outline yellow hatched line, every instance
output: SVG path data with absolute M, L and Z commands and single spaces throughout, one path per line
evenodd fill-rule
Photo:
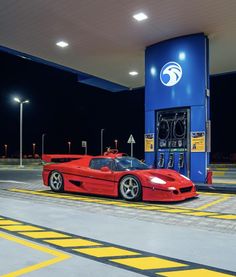
M 221 213 L 213 212 L 209 212 L 205 215 L 201 214 L 198 214 L 198 212 L 224 201 L 228 200 L 232 196 L 229 194 L 225 195 L 220 199 L 215 200 L 211 202 L 197 208 L 189 208 L 178 205 L 174 206 L 166 206 L 158 205 L 154 206 L 153 204 L 146 204 L 126 203 L 121 201 L 117 201 L 98 199 L 91 199 L 88 197 L 78 197 L 58 194 L 48 193 L 47 192 L 35 191 L 20 189 L 10 189 L 9 191 L 24 193 L 35 195 L 50 197 L 55 198 L 62 198 L 71 200 L 75 200 L 79 201 L 96 203 L 106 205 L 112 205 L 120 207 L 131 208 L 136 208 L 142 210 L 149 210 L 158 211 L 162 213 L 167 213 L 183 215 L 200 216 L 205 216 L 209 217 L 217 215 L 222 215 Z M 218 219 L 223 219 L 234 220 L 234 217 L 221 217 Z M 207 194 L 209 195 L 220 196 L 224 194 L 204 193 L 200 194 Z
M 133 258 L 130 258 L 112 259 L 109 261 L 127 266 L 142 270 L 150 270 L 167 268 L 184 267 L 188 266 L 187 264 L 179 263 L 180 262 L 171 261 L 166 259 L 154 257 L 137 257 Z
M 191 269 L 189 270 L 174 271 L 159 273 L 155 273 L 157 274 L 166 277 L 227 277 L 234 276 L 236 275 L 232 275 L 224 273 L 214 271 L 206 269 Z
M 213 177 L 216 176 L 224 176 L 226 172 L 224 171 L 215 172 L 217 171 L 213 172 Z
M 137 272 L 143 275 L 149 276 L 153 276 L 154 270 L 158 270 L 157 276 L 163 276 L 172 277 L 172 275 L 167 275 L 176 272 L 176 277 L 188 276 L 219 277 L 234 276 L 227 274 L 221 273 L 221 269 L 214 268 L 210 269 L 203 265 L 196 264 L 189 262 L 170 258 L 138 250 L 115 245 L 102 241 L 94 241 L 91 239 L 76 235 L 65 233 L 60 233 L 55 230 L 35 225 L 30 225 L 25 222 L 21 222 L 23 226 L 30 226 L 38 228 L 42 228 L 48 231 L 44 232 L 21 232 L 14 230 L 10 231 L 19 236 L 23 235 L 24 236 L 28 234 L 30 238 L 34 240 L 36 239 L 38 243 L 50 243 L 51 245 L 55 245 L 64 251 L 75 254 L 100 262 L 114 266 L 123 268 L 127 270 Z M 6 277 L 15 277 L 41 268 L 63 260 L 69 258 L 70 256 L 60 252 L 26 241 L 22 239 L 3 234 L 5 238 L 11 237 L 13 241 L 21 243 L 26 246 L 57 256 L 50 260 L 18 270 L 2 276 Z M 187 275 L 192 269 L 197 270 L 201 269 L 200 273 L 208 273 L 208 275 Z M 46 240 L 42 237 L 53 234 L 55 238 Z M 65 236 L 66 238 L 55 239 L 59 233 Z M 6 218 L 1 220 L 10 220 L 10 218 Z M 37 236 L 32 236 L 33 233 Z
M 226 196 L 235 197 L 235 195 L 234 194 L 224 193 L 210 192 L 198 192 L 198 194 L 202 195 L 217 196 Z
M 225 196 L 221 198 L 213 201 L 209 203 L 203 205 L 195 209 L 196 210 L 200 211 L 208 208 L 215 205 L 223 202 L 228 200 L 230 198 L 229 196 Z
M 14 277 L 23 275 L 30 272 L 38 270 L 51 265 L 62 261 L 66 259 L 70 258 L 70 255 L 45 247 L 40 245 L 35 244 L 25 240 L 0 232 L 0 237 L 4 239 L 9 240 L 22 245 L 51 255 L 56 257 L 49 260 L 45 261 L 29 266 L 20 269 L 3 275 L 0 276 L 2 277 Z

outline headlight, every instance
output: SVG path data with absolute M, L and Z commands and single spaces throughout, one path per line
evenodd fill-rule
M 158 184 L 162 184 L 163 185 L 167 183 L 163 180 L 157 177 L 153 177 L 150 179 L 152 183 Z
M 184 175 L 180 174 L 182 177 L 189 181 L 190 181 L 190 179 Z
M 173 191 L 177 190 L 176 189 L 175 187 L 168 187 L 168 190 Z

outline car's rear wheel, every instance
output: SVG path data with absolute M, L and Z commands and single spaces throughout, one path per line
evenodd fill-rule
M 139 200 L 141 197 L 142 191 L 141 184 L 137 177 L 136 177 L 132 175 L 126 175 L 120 180 L 119 187 L 119 192 L 123 199 L 131 201 Z
M 57 171 L 53 171 L 50 175 L 49 180 L 49 185 L 51 189 L 55 192 L 63 192 L 64 190 L 64 182 L 63 177 L 61 173 Z

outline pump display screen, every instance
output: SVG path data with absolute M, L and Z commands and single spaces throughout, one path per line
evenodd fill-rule
M 188 118 L 187 113 L 187 109 L 181 109 L 177 110 L 168 110 L 158 111 L 157 114 L 157 144 L 159 149 L 179 149 L 179 148 L 183 149 L 187 148 L 187 135 L 188 123 L 187 125 Z

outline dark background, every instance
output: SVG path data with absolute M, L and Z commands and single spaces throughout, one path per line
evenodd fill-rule
M 130 153 L 130 146 L 126 143 L 131 133 L 137 142 L 134 146 L 134 155 L 143 159 L 144 139 L 144 88 L 131 91 L 112 93 L 76 82 L 78 77 L 74 74 L 5 53 L 0 52 L 1 69 L 0 82 L 0 156 L 4 155 L 4 144 L 8 145 L 8 156 L 15 156 L 19 154 L 19 104 L 12 100 L 16 96 L 30 100 L 30 104 L 24 104 L 23 139 L 23 154 L 32 154 L 32 143 L 36 143 L 36 152 L 41 154 L 41 135 L 46 132 L 45 141 L 45 153 L 68 153 L 68 141 L 71 141 L 71 153 L 83 153 L 84 149 L 80 146 L 82 140 L 88 141 L 88 154 L 100 154 L 100 130 L 104 127 L 104 147 L 109 146 L 114 147 L 114 140 L 117 139 L 120 151 Z M 212 158 L 219 161 L 231 153 L 236 152 L 236 118 L 235 114 L 236 106 L 236 73 L 212 76 L 210 80 L 211 100 L 212 142 Z

